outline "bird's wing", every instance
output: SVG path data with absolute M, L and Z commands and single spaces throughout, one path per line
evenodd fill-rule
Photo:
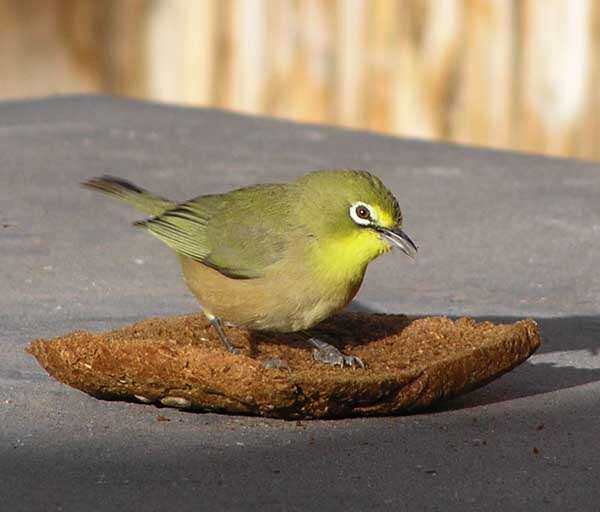
M 284 186 L 278 185 L 262 185 L 238 190 L 220 195 L 204 196 L 182 203 L 158 216 L 135 224 L 146 227 L 149 231 L 177 252 L 213 268 L 229 277 L 239 279 L 249 279 L 263 276 L 266 268 L 281 259 L 286 247 L 287 223 L 289 208 Z

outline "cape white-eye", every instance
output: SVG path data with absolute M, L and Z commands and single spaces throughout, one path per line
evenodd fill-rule
M 377 177 L 367 171 L 345 170 L 325 170 L 309 173 L 287 184 L 262 184 L 213 195 L 203 195 L 182 203 L 177 203 L 158 197 L 122 179 L 106 176 L 91 179 L 82 185 L 120 198 L 152 217 L 134 224 L 147 230 L 174 250 L 178 255 L 186 282 L 228 350 L 236 352 L 225 332 L 222 321 L 252 330 L 294 332 L 308 329 L 346 306 L 358 292 L 367 266 L 373 259 L 395 247 L 412 257 L 417 253 L 417 247 L 402 230 L 402 214 L 396 199 Z M 321 362 L 343 366 L 364 365 L 357 357 L 345 355 L 331 345 L 310 337 L 315 359 Z

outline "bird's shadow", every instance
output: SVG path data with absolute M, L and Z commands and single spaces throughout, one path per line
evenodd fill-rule
M 256 357 L 260 354 L 258 348 L 260 344 L 264 343 L 309 349 L 313 346 L 306 341 L 313 337 L 331 344 L 340 349 L 349 346 L 357 346 L 381 339 L 388 336 L 400 334 L 416 317 L 410 317 L 403 315 L 385 315 L 385 322 L 377 320 L 377 315 L 383 315 L 371 309 L 353 303 L 352 307 L 340 314 L 332 316 L 314 327 L 301 333 L 276 333 L 265 331 L 249 331 L 250 357 Z M 360 313 L 360 315 L 352 315 L 352 313 Z M 364 313 L 370 314 L 367 318 Z
M 585 357 L 597 359 L 600 354 L 600 315 L 595 316 L 577 316 L 546 318 L 534 318 L 539 325 L 542 343 L 534 357 L 500 378 L 482 387 L 440 403 L 428 409 L 428 412 L 468 408 L 548 393 L 600 381 L 600 364 L 585 364 Z M 340 330 L 340 325 L 325 322 L 309 332 L 337 346 L 342 338 L 345 344 L 360 344 L 369 342 L 391 334 L 398 334 L 418 316 L 405 317 L 399 316 L 390 329 L 389 322 L 385 330 L 371 329 L 367 331 L 362 328 L 357 336 L 357 326 L 351 323 Z M 250 342 L 255 352 L 257 344 L 266 342 L 284 344 L 307 348 L 306 338 L 300 335 L 280 335 L 274 339 L 266 333 L 254 333 Z M 471 317 L 478 321 L 488 320 L 497 323 L 513 323 L 523 318 L 504 316 Z M 378 313 L 364 304 L 353 303 L 350 311 L 362 313 Z M 569 352 L 575 357 L 565 357 Z

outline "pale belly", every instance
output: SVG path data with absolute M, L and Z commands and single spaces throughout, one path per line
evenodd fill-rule
M 205 311 L 235 325 L 253 330 L 265 330 L 291 332 L 308 329 L 346 306 L 356 294 L 362 282 L 364 271 L 352 279 L 342 276 L 338 278 L 329 277 L 327 283 L 317 279 L 306 269 L 290 268 L 280 271 L 276 271 L 265 277 L 253 279 L 231 279 L 214 270 L 186 257 L 179 257 L 186 283 Z

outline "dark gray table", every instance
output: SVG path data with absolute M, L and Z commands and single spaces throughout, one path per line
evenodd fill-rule
M 526 156 L 397 139 L 356 132 L 234 115 L 214 110 L 184 109 L 102 97 L 72 97 L 0 104 L 0 510 L 74 510 L 451 510 L 599 510 L 600 502 L 600 167 L 596 164 Z M 105 173 L 126 177 L 161 194 L 181 199 L 258 182 L 286 180 L 312 169 L 331 167 L 373 168 L 399 196 L 405 215 L 405 229 L 422 247 L 416 263 L 397 253 L 372 264 L 356 307 L 388 312 L 463 315 L 507 321 L 533 315 L 541 325 L 544 345 L 530 361 L 494 383 L 428 413 L 413 416 L 302 423 L 184 412 L 134 404 L 98 401 L 50 379 L 24 349 L 30 339 L 78 329 L 108 329 L 147 317 L 195 311 L 195 302 L 183 285 L 173 255 L 158 241 L 129 225 L 140 216 L 126 206 L 78 188 L 81 179 Z M 156 421 L 159 413 L 171 421 Z

